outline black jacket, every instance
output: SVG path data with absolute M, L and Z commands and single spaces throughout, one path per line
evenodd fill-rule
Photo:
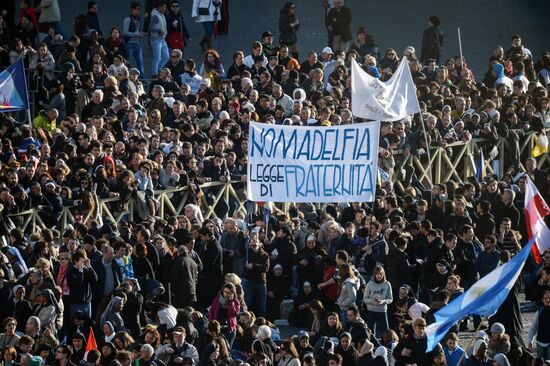
M 256 252 L 249 250 L 248 255 L 248 263 L 253 265 L 251 270 L 246 266 L 242 276 L 248 281 L 255 284 L 259 284 L 266 283 L 266 275 L 269 269 L 270 263 L 269 255 L 264 250 L 260 249 Z
M 393 357 L 394 355 L 396 361 L 395 366 L 404 366 L 408 364 L 415 364 L 419 366 L 424 365 L 431 365 L 432 352 L 426 352 L 427 344 L 427 337 L 417 339 L 412 336 L 410 338 L 404 339 L 399 342 L 396 346 L 393 352 Z M 412 350 L 412 355 L 407 357 L 400 355 L 404 348 Z
M 195 261 L 190 257 L 188 253 L 185 253 L 175 257 L 171 269 L 171 288 L 176 297 L 184 296 L 193 297 L 192 301 L 196 301 L 196 291 L 198 270 Z
M 422 63 L 426 63 L 428 59 L 432 58 L 436 60 L 439 60 L 441 56 L 443 46 L 444 32 L 438 27 L 432 27 L 432 26 L 424 30 L 422 42 L 421 56 L 420 59 Z
M 411 281 L 412 271 L 416 268 L 416 264 L 409 263 L 409 259 L 407 254 L 403 251 L 400 250 L 395 247 L 391 247 L 388 256 L 386 257 L 385 268 L 387 276 L 387 280 L 391 283 L 393 289 L 397 289 L 404 284 L 411 285 L 412 279 Z
M 331 32 L 329 29 L 329 37 L 340 36 L 342 41 L 347 42 L 352 39 L 350 26 L 352 18 L 352 14 L 350 8 L 343 5 L 339 11 L 335 8 L 330 9 L 327 14 L 325 24 L 328 30 L 328 26 L 332 26 L 333 30 Z
M 71 304 L 76 304 L 83 305 L 91 302 L 92 298 L 92 286 L 97 282 L 98 278 L 96 273 L 93 268 L 85 268 L 81 273 L 72 263 L 67 276 L 67 281 L 70 291 L 69 298 Z

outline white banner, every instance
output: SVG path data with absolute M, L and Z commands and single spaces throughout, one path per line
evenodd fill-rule
M 249 201 L 297 202 L 372 202 L 375 196 L 379 141 L 379 122 L 373 122 L 349 125 L 327 127 L 287 126 L 250 122 L 249 136 L 247 188 Z
M 386 121 L 396 121 L 416 113 L 421 112 L 416 94 L 416 90 L 406 58 L 403 58 L 396 71 L 386 83 L 366 73 L 352 58 L 352 72 L 351 76 L 352 100 L 352 112 L 354 116 L 375 120 Z

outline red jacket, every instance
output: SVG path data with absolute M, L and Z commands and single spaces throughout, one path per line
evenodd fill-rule
M 240 303 L 237 299 L 228 301 L 227 310 L 227 323 L 230 331 L 237 331 L 237 317 L 240 311 Z M 209 320 L 218 320 L 218 313 L 221 306 L 219 299 L 219 295 L 217 295 L 212 302 L 211 307 L 209 313 Z
M 20 20 L 24 15 L 28 16 L 31 20 L 33 24 L 36 31 L 38 31 L 38 24 L 37 20 L 36 9 L 31 7 L 28 8 L 24 10 L 21 10 L 20 15 Z

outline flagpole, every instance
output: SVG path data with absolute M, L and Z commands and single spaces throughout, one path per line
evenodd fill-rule
M 459 360 L 456 366 L 460 366 L 466 355 L 467 351 L 471 346 L 475 340 L 475 335 L 478 333 L 482 326 L 483 322 L 484 321 L 480 321 L 479 325 L 477 327 L 474 332 L 474 336 L 469 342 L 466 348 L 464 348 L 464 351 Z
M 30 109 L 27 109 L 26 112 L 27 117 L 28 121 L 29 124 L 32 129 L 32 118 Z
M 461 36 L 460 27 L 458 27 L 457 30 L 458 35 L 459 49 L 460 58 L 463 63 L 463 54 L 462 49 Z
M 246 217 L 245 222 L 246 230 L 246 234 L 245 239 L 246 237 L 245 244 L 245 265 L 246 269 L 248 268 L 249 250 L 249 237 L 250 233 L 249 226 L 249 206 L 250 202 L 247 198 L 246 211 Z

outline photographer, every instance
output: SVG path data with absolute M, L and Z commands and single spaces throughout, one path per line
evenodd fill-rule
M 84 313 L 91 317 L 92 310 L 90 305 L 92 296 L 92 284 L 96 283 L 98 279 L 96 273 L 92 267 L 89 259 L 84 251 L 78 248 L 72 256 L 72 264 L 70 267 L 67 277 L 67 282 L 69 287 L 70 309 L 71 319 L 75 313 L 79 311 Z
M 172 342 L 161 347 L 156 350 L 156 355 L 157 359 L 164 362 L 168 366 L 175 366 L 184 364 L 184 359 L 193 359 L 193 364 L 198 365 L 199 359 L 199 355 L 197 349 L 192 344 L 185 342 L 186 332 L 184 327 L 180 326 L 176 326 L 173 330 L 172 335 Z

